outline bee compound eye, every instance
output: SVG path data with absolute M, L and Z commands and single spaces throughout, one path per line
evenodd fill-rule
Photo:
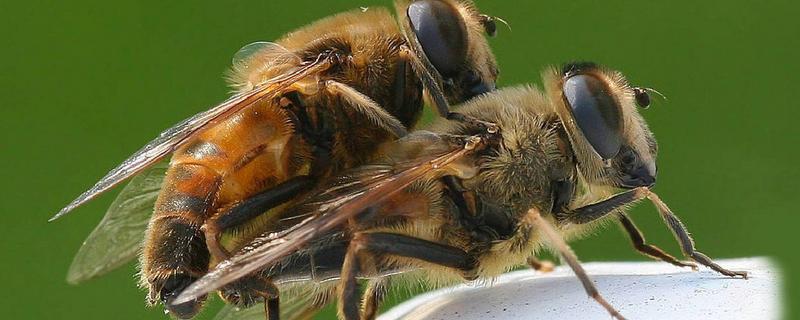
M 444 1 L 436 0 L 421 0 L 410 4 L 407 10 L 407 14 L 411 27 L 425 54 L 432 64 L 443 77 L 452 77 L 457 75 L 461 67 L 466 63 L 468 44 L 468 38 L 466 26 L 457 8 Z
M 562 91 L 570 108 L 575 121 L 583 135 L 597 153 L 605 160 L 615 157 L 618 153 L 622 144 L 622 122 L 620 109 L 604 83 L 596 77 L 584 74 L 578 74 L 565 79 Z

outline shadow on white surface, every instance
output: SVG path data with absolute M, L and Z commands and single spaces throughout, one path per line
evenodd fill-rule
M 746 270 L 751 274 L 748 280 L 728 278 L 703 267 L 696 272 L 660 262 L 588 263 L 583 265 L 603 296 L 628 319 L 781 319 L 780 274 L 776 267 L 766 258 L 746 258 L 716 261 L 722 266 L 732 270 Z M 560 266 L 553 272 L 544 274 L 526 270 L 504 274 L 491 284 L 481 285 L 464 285 L 442 289 L 416 297 L 392 309 L 380 316 L 378 320 L 501 319 L 610 319 L 610 315 L 598 304 L 588 297 L 577 279 L 568 267 Z

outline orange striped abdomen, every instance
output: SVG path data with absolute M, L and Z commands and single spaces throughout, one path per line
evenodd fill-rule
M 154 303 L 159 299 L 165 302 L 173 298 L 172 293 L 206 273 L 211 262 L 201 226 L 223 206 L 248 197 L 296 175 L 299 169 L 297 157 L 303 157 L 305 144 L 294 137 L 292 126 L 285 111 L 267 102 L 261 102 L 248 108 L 203 132 L 175 152 L 172 159 L 147 232 L 141 262 L 143 284 L 150 290 L 150 301 Z M 170 310 L 180 317 L 180 310 Z M 196 310 L 186 310 L 188 314 Z

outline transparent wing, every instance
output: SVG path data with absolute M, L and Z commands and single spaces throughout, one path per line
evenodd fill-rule
M 264 306 L 261 304 L 257 304 L 252 306 L 248 308 L 241 308 L 231 305 L 226 304 L 215 316 L 212 320 L 262 320 L 266 319 L 265 314 Z
M 97 196 L 156 162 L 179 147 L 191 137 L 208 126 L 224 119 L 245 107 L 264 98 L 273 98 L 298 80 L 320 72 L 330 67 L 332 61 L 325 55 L 320 55 L 315 61 L 306 63 L 290 70 L 260 84 L 251 90 L 237 94 L 211 109 L 195 115 L 166 130 L 156 138 L 134 154 L 117 167 L 112 170 L 92 187 L 70 203 L 49 220 L 52 221 L 62 216 L 75 208 Z
M 276 264 L 279 260 L 304 247 L 320 235 L 332 231 L 344 225 L 359 213 L 373 205 L 381 202 L 418 180 L 437 173 L 446 166 L 474 150 L 485 141 L 480 137 L 475 136 L 465 139 L 463 145 L 452 148 L 447 152 L 423 156 L 395 165 L 371 165 L 358 168 L 347 174 L 332 180 L 333 186 L 311 198 L 309 202 L 301 205 L 296 209 L 304 220 L 280 232 L 273 233 L 257 239 L 240 253 L 216 266 L 213 270 L 187 288 L 174 303 L 179 304 L 203 295 L 264 267 Z
M 258 41 L 246 45 L 241 48 L 236 52 L 232 58 L 232 65 L 245 65 L 245 67 L 249 67 L 248 62 L 252 60 L 254 56 L 258 55 L 261 52 L 269 52 L 273 51 L 273 48 L 276 47 L 283 48 L 279 45 L 271 42 Z M 284 48 L 282 51 L 286 52 Z
M 115 269 L 125 264 L 136 257 L 140 249 L 146 228 L 153 211 L 154 205 L 161 188 L 168 166 L 168 161 L 161 161 L 134 177 L 111 204 L 104 217 L 84 242 L 68 270 L 67 281 L 72 284 L 77 284 L 102 275 Z
M 238 92 L 247 91 L 252 90 L 259 81 L 264 78 L 271 78 L 284 73 L 301 64 L 301 59 L 295 54 L 278 44 L 270 42 L 258 41 L 244 46 L 238 51 L 234 55 L 232 59 L 232 68 L 228 74 L 228 80 L 230 85 Z

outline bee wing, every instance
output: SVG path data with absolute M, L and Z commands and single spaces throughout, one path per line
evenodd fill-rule
M 229 259 L 218 264 L 214 269 L 185 289 L 173 303 L 179 304 L 203 295 L 264 267 L 273 265 L 281 259 L 302 248 L 319 236 L 343 226 L 351 219 L 364 210 L 387 199 L 419 179 L 433 176 L 448 165 L 474 150 L 484 140 L 477 136 L 472 136 L 464 140 L 464 144 L 433 155 L 422 155 L 395 165 L 372 165 L 360 167 L 331 181 L 333 186 L 314 196 L 310 200 L 296 209 L 300 213 L 296 216 L 306 219 L 284 230 L 264 236 L 255 240 L 238 254 Z
M 251 90 L 237 94 L 218 105 L 206 111 L 197 114 L 164 131 L 160 135 L 107 174 L 91 188 L 83 193 L 55 215 L 49 221 L 57 219 L 77 207 L 97 196 L 156 162 L 179 147 L 194 135 L 209 126 L 264 98 L 273 98 L 294 83 L 301 79 L 317 73 L 330 67 L 331 62 L 326 55 L 320 55 L 315 61 L 306 63 L 291 69 L 260 84 Z
M 161 161 L 134 177 L 111 204 L 104 217 L 98 225 L 87 238 L 74 258 L 67 275 L 67 281 L 72 284 L 77 284 L 102 275 L 123 265 L 136 257 L 141 246 L 145 231 L 166 174 L 168 166 L 168 161 Z
M 263 306 L 259 304 L 244 308 L 237 307 L 233 305 L 227 304 L 214 316 L 213 320 L 261 320 L 265 319 L 265 311 Z M 281 312 L 283 312 L 283 308 L 281 308 Z M 282 316 L 281 319 L 285 319 Z

